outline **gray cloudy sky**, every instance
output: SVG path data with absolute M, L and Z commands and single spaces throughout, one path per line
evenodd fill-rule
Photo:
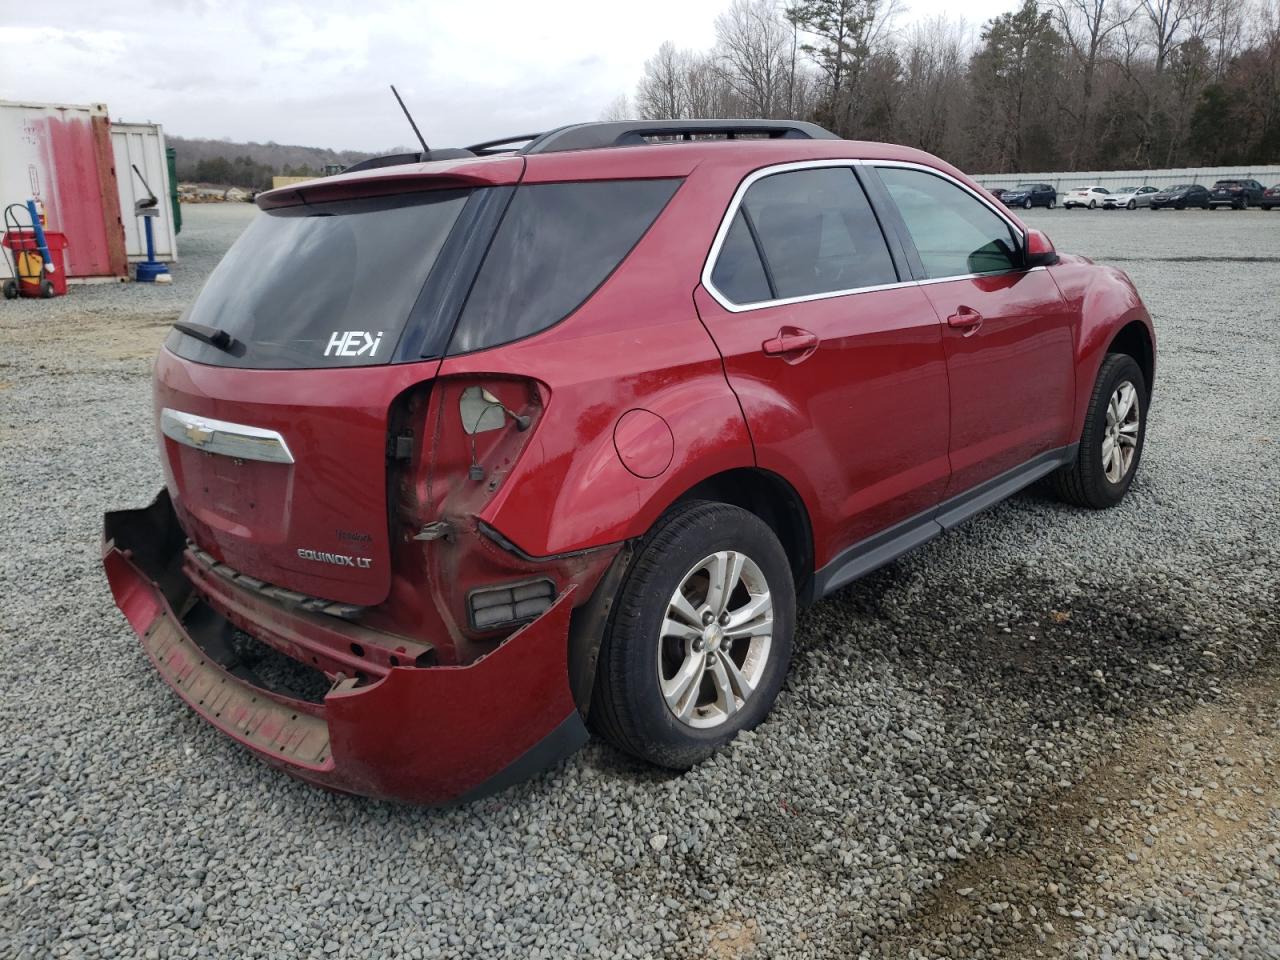
M 431 144 L 456 145 L 499 135 L 529 132 L 594 118 L 620 93 L 631 94 L 647 57 L 666 39 L 701 50 L 712 44 L 714 19 L 730 0 L 638 0 L 621 4 L 597 0 L 510 0 L 405 2 L 310 0 L 305 3 L 189 0 L 113 4 L 102 0 L 54 0 L 40 18 L 17 0 L 0 0 L 0 33 L 6 40 L 0 59 L 0 98 L 77 103 L 106 102 L 114 119 L 160 121 L 173 134 L 375 150 L 411 142 L 412 137 L 385 85 L 395 81 Z M 912 0 L 901 22 L 948 13 L 977 23 L 1015 5 L 1017 0 L 973 0 L 961 6 L 944 0 Z

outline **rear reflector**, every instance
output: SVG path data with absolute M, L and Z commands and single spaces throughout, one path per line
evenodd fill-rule
M 555 587 L 551 580 L 541 579 L 473 590 L 468 596 L 468 609 L 474 629 L 486 630 L 536 619 L 551 606 L 555 599 Z

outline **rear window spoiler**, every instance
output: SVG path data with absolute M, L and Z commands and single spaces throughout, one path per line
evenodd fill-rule
M 353 174 L 317 179 L 266 191 L 258 195 L 255 201 L 260 209 L 267 210 L 304 204 L 314 204 L 440 189 L 461 189 L 516 184 L 522 179 L 525 163 L 523 157 L 509 156 L 478 158 L 468 156 L 449 160 L 369 166 Z

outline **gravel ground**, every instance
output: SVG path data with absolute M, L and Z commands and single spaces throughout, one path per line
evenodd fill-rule
M 762 957 L 1280 957 L 1280 585 L 1280 330 L 1276 289 L 1280 214 L 1033 212 L 1061 248 L 1118 262 L 1132 274 L 1157 319 L 1162 348 L 1144 466 L 1124 505 L 1106 514 L 1070 510 L 1032 489 L 804 614 L 791 677 L 769 722 L 682 777 L 643 768 L 596 741 L 556 772 L 463 809 L 428 811 L 326 794 L 271 771 L 197 720 L 155 676 L 111 600 L 97 561 L 101 512 L 148 501 L 161 482 L 148 413 L 148 357 L 252 208 L 207 205 L 184 210 L 183 256 L 170 287 L 78 286 L 63 301 L 0 303 L 0 809 L 0 958 L 19 957 Z

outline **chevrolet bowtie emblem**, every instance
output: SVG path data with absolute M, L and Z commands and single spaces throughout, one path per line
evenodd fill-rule
M 209 442 L 214 436 L 214 431 L 197 424 L 192 424 L 185 427 L 185 434 L 193 446 L 203 446 Z

